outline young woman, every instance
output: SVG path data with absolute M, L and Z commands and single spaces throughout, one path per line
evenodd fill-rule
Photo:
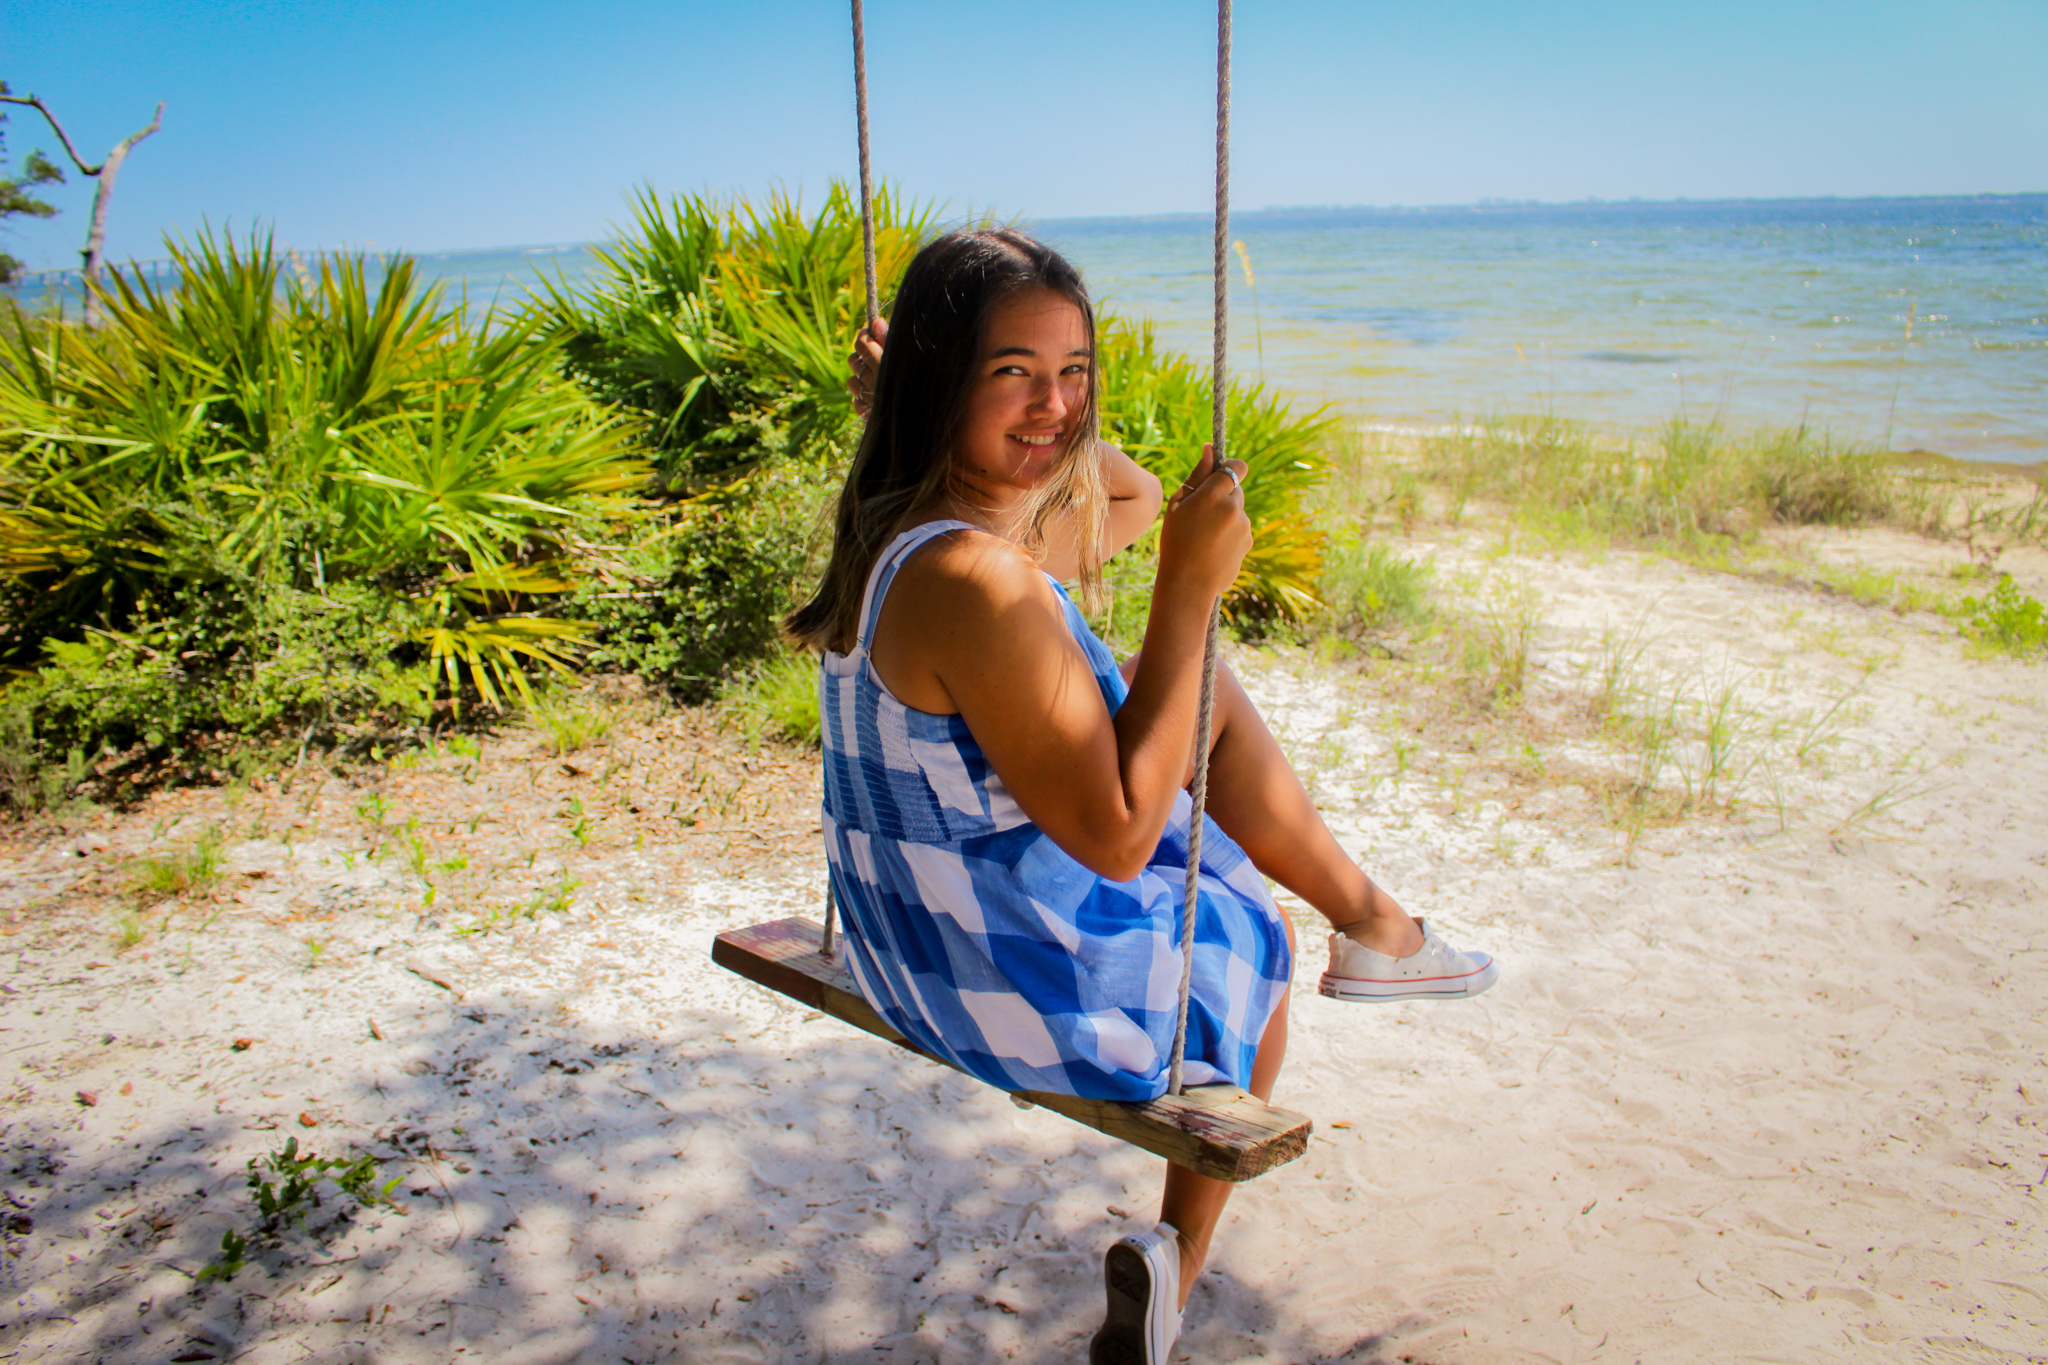
M 822 651 L 826 844 L 852 975 L 876 1011 L 921 1047 L 998 1086 L 1140 1101 L 1165 1092 L 1181 974 L 1180 925 L 1203 643 L 1210 603 L 1231 584 L 1253 539 L 1240 492 L 1245 464 L 1204 455 L 1164 507 L 1157 579 L 1141 653 L 1119 667 L 1057 580 L 1097 586 L 1103 559 L 1130 544 L 1160 513 L 1159 481 L 1097 437 L 1093 314 L 1080 276 L 1055 252 L 1011 230 L 956 231 L 928 245 L 907 268 L 888 322 L 855 344 L 853 389 L 868 423 L 838 506 L 832 555 L 818 593 L 787 620 L 792 635 Z M 1352 1001 L 1477 995 L 1495 980 L 1490 958 L 1451 950 L 1371 882 L 1334 841 L 1241 686 L 1224 670 L 1218 676 L 1184 1076 L 1190 1084 L 1227 1080 L 1269 1098 L 1284 1053 L 1293 932 L 1264 887 L 1270 877 L 1312 905 L 1333 927 L 1322 994 Z M 1108 1255 L 1109 1314 L 1090 1351 L 1093 1362 L 1164 1362 L 1231 1186 L 1169 1164 L 1158 1230 L 1120 1240 Z

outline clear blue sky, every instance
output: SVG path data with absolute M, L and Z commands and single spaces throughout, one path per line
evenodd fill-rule
M 620 219 L 628 187 L 756 193 L 775 183 L 816 189 L 854 167 L 849 28 L 844 0 L 359 3 L 11 0 L 0 20 L 0 78 L 49 102 L 95 159 L 167 101 L 163 129 L 130 158 L 114 196 L 109 247 L 115 256 L 157 257 L 163 231 L 264 222 L 291 246 L 428 250 L 589 240 Z M 1605 0 L 1540 5 L 1532 0 L 1238 0 L 1236 204 L 1456 204 L 1488 197 L 1538 199 L 1925 194 L 2048 191 L 2048 0 Z M 867 0 L 876 167 L 918 197 L 1035 218 L 1201 211 L 1209 202 L 1213 9 L 1201 0 L 1091 0 L 1041 7 L 913 0 Z M 4 245 L 34 268 L 73 264 L 87 225 L 91 183 L 73 175 L 52 223 L 19 225 Z M 56 145 L 32 110 L 10 109 L 9 156 Z

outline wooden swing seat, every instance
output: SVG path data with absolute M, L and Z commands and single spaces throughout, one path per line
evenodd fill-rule
M 1181 1096 L 1166 1096 L 1144 1103 L 1097 1100 L 1056 1093 L 1019 1092 L 1017 1097 L 1213 1178 L 1240 1183 L 1303 1155 L 1313 1125 L 1307 1116 L 1270 1106 L 1239 1087 L 1221 1084 L 1187 1086 Z M 721 933 L 711 953 L 715 963 L 770 989 L 933 1061 L 881 1018 L 857 990 L 840 954 L 829 958 L 821 953 L 823 928 L 810 918 L 792 917 Z

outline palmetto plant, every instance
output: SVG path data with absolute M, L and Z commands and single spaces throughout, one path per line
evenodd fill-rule
M 1224 612 L 1242 627 L 1276 619 L 1301 619 L 1320 605 L 1316 586 L 1322 570 L 1322 536 L 1301 499 L 1329 470 L 1325 449 L 1340 421 L 1323 409 L 1300 415 L 1261 384 L 1231 384 L 1226 404 L 1230 457 L 1247 461 L 1250 471 L 1244 483 L 1245 506 L 1254 528 L 1254 545 L 1224 602 Z M 1160 350 L 1150 324 L 1104 318 L 1098 331 L 1102 435 L 1161 478 L 1170 490 L 1185 478 L 1211 432 L 1211 387 L 1205 370 L 1186 356 Z
M 323 259 L 316 272 L 291 272 L 269 240 L 207 235 L 169 245 L 177 282 L 168 288 L 117 274 L 103 292 L 104 327 L 91 332 L 16 312 L 0 344 L 0 589 L 5 595 L 0 663 L 32 664 L 46 639 L 78 639 L 84 627 L 141 640 L 162 629 L 168 595 L 203 589 L 254 621 L 282 594 L 319 596 L 345 581 L 373 584 L 407 603 L 403 640 L 431 655 L 458 700 L 466 682 L 488 700 L 524 687 L 525 665 L 561 666 L 580 637 L 577 625 L 534 610 L 570 587 L 589 531 L 645 481 L 647 467 L 629 452 L 626 427 L 559 374 L 554 350 L 521 321 L 468 322 L 400 258 L 384 262 L 380 280 L 362 257 Z M 248 641 L 215 640 L 226 655 L 248 654 Z
M 784 194 L 771 195 L 764 206 L 694 197 L 636 196 L 631 228 L 599 251 L 597 279 L 582 290 L 552 282 L 534 303 L 544 332 L 560 342 L 571 369 L 599 395 L 642 414 L 672 492 L 694 496 L 747 475 L 780 448 L 829 464 L 848 453 L 855 422 L 845 390 L 846 347 L 863 320 L 859 206 L 844 185 L 834 185 L 816 213 Z M 1321 410 L 1301 417 L 1261 386 L 1233 386 L 1229 403 L 1234 453 L 1253 462 L 1246 503 L 1257 530 L 1253 550 L 1225 608 L 1241 624 L 1302 615 L 1315 606 L 1321 541 L 1299 497 L 1327 468 L 1321 449 L 1337 427 Z M 1105 321 L 1100 341 L 1104 434 L 1173 485 L 1181 479 L 1208 433 L 1209 389 L 1205 373 L 1190 360 L 1160 349 L 1149 327 Z M 884 189 L 876 198 L 878 276 L 886 289 L 932 232 L 936 214 Z
M 588 285 L 578 288 L 559 280 L 544 283 L 532 307 L 541 333 L 558 342 L 571 370 L 598 395 L 639 415 L 673 491 L 688 494 L 742 476 L 780 448 L 804 451 L 848 437 L 854 417 L 845 387 L 845 355 L 864 314 L 859 209 L 847 186 L 835 183 L 815 213 L 790 194 L 773 192 L 763 205 L 694 196 L 662 198 L 643 190 L 633 199 L 633 221 L 618 238 L 594 251 L 598 267 Z M 878 277 L 893 281 L 932 232 L 935 213 L 884 188 L 875 196 Z

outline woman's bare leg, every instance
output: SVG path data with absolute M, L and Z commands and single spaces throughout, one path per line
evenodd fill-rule
M 1160 1220 L 1173 1226 L 1178 1234 L 1180 1261 L 1180 1307 L 1184 1309 L 1194 1283 L 1205 1264 L 1216 1227 L 1234 1185 L 1204 1176 L 1184 1167 L 1168 1163 Z M 1283 991 L 1261 1038 L 1248 1089 L 1261 1100 L 1269 1100 L 1284 1060 L 1287 1040 L 1288 995 Z M 1294 938 L 1293 925 L 1286 925 L 1291 951 Z
M 1336 842 L 1255 706 L 1228 668 L 1218 663 L 1206 811 L 1246 853 L 1260 872 L 1303 900 L 1354 941 L 1392 957 L 1405 957 L 1423 947 L 1423 932 L 1390 895 L 1376 885 Z M 1135 657 L 1124 666 L 1127 678 L 1135 666 Z

